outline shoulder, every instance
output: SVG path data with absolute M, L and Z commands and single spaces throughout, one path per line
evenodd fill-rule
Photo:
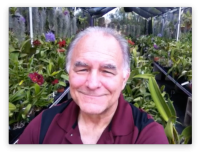
M 47 129 L 48 131 L 49 126 L 56 115 L 62 112 L 68 105 L 71 101 L 72 100 L 67 100 L 69 101 L 63 102 L 63 103 L 53 107 L 49 109 L 46 109 L 43 111 L 36 117 L 30 122 L 21 135 L 19 139 L 18 144 L 38 144 L 41 137 L 41 134 L 45 134 L 43 135 L 45 136 Z
M 146 112 L 142 110 L 137 108 L 133 105 L 129 103 L 132 109 L 134 122 L 135 127 L 138 129 L 138 136 L 136 142 L 136 144 L 168 144 L 168 140 L 164 131 L 164 130 L 163 126 L 155 121 L 154 121 L 152 116 Z
M 39 141 L 40 125 L 41 125 L 42 113 L 44 112 L 42 112 L 32 120 L 27 126 L 24 130 L 22 134 L 20 136 L 18 142 L 18 144 L 35 144 L 40 143 L 37 141 Z
M 129 103 L 129 104 L 131 107 L 133 116 L 134 122 L 135 127 L 137 127 L 139 131 L 139 132 L 143 130 L 144 128 L 145 127 L 151 123 L 154 122 L 154 121 L 151 115 L 141 109 L 138 108 L 133 105 L 134 104 Z

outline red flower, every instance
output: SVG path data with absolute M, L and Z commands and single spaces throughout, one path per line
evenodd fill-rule
M 128 40 L 128 43 L 132 45 L 136 44 L 133 42 L 134 41 Z
M 42 75 L 41 75 L 36 72 L 32 73 L 30 73 L 29 76 L 30 78 L 33 82 L 39 84 L 37 85 L 42 85 L 44 83 L 44 79 Z
M 35 40 L 33 43 L 34 46 L 39 46 L 41 44 L 39 40 Z
M 66 41 L 64 39 L 63 41 L 59 41 L 58 43 L 60 48 L 65 46 L 66 45 Z
M 59 81 L 58 79 L 54 79 L 56 80 L 52 81 L 53 86 L 54 85 L 60 82 Z

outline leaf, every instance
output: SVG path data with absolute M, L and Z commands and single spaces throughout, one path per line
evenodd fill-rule
M 173 129 L 174 139 L 178 145 L 179 142 L 180 143 L 179 135 L 175 127 L 173 125 Z
M 10 103 L 9 104 L 9 111 L 12 111 L 16 109 L 16 106 L 14 104 Z
M 58 84 L 62 86 L 66 87 L 66 83 L 61 81 L 60 80 Z
M 154 75 L 152 74 L 140 74 L 133 77 L 134 78 L 138 78 L 149 79 L 150 77 L 154 77 Z
M 133 94 L 132 93 L 131 90 L 130 85 L 126 85 L 126 87 L 125 87 L 129 95 Z
M 12 95 L 13 94 L 9 94 L 9 102 L 14 102 L 18 100 L 21 100 L 24 96 L 24 89 L 18 91 L 17 92 Z
M 136 71 L 131 71 L 128 81 L 129 83 L 131 81 L 133 76 L 134 76 L 135 72 Z
M 60 71 L 55 72 L 55 71 L 49 76 L 53 76 L 59 73 Z
M 165 85 L 162 85 L 160 89 L 161 92 L 163 92 L 165 88 Z
M 25 47 L 26 52 L 28 48 L 29 49 L 31 48 L 31 39 L 27 39 L 29 40 L 24 41 L 21 47 L 20 51 L 22 52 L 24 49 Z M 29 51 L 29 50 L 28 50 L 28 51 Z
M 16 123 L 18 121 L 16 119 L 13 119 L 9 120 L 9 125 L 13 124 L 11 123 Z
M 28 103 L 30 101 L 26 100 L 22 103 L 23 105 Z
M 183 143 L 187 144 L 189 141 L 189 140 L 192 136 L 192 126 L 188 126 L 182 131 L 181 136 L 183 136 L 185 138 L 185 142 Z
M 149 88 L 152 98 L 155 103 L 157 108 L 163 119 L 167 122 L 168 120 L 172 115 L 169 108 L 167 104 L 162 96 L 162 95 L 159 88 L 158 87 L 157 82 L 156 84 L 155 78 L 151 77 L 149 79 Z
M 143 97 L 138 97 L 133 100 L 135 102 L 139 101 L 143 99 Z
M 10 112 L 9 110 L 9 117 L 12 117 L 13 116 L 13 112 Z
M 134 106 L 138 108 L 139 108 L 139 107 L 138 103 L 134 103 Z
M 25 109 L 23 113 L 26 115 L 27 115 L 30 110 L 32 106 L 32 104 L 28 104 Z
M 20 54 L 20 58 L 26 57 L 28 55 L 26 54 Z
M 144 87 L 140 87 L 140 91 L 143 95 L 146 91 L 146 88 Z
M 68 81 L 69 80 L 69 76 L 64 74 L 62 74 L 61 77 L 66 80 Z
M 165 133 L 169 140 L 174 142 L 173 128 L 173 125 L 171 119 L 169 119 L 166 126 L 164 130 L 165 130 Z
M 50 60 L 48 67 L 47 65 L 47 69 L 48 75 L 50 75 L 52 70 L 52 62 Z
M 35 93 L 36 96 L 40 91 L 40 87 L 36 82 L 34 85 Z
M 26 118 L 25 114 L 21 114 L 22 118 L 25 119 Z
M 10 53 L 9 55 L 9 59 L 14 62 L 17 62 L 18 61 L 19 53 Z

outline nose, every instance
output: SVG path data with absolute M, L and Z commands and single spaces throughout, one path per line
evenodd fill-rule
M 87 77 L 86 85 L 89 89 L 93 90 L 99 88 L 100 88 L 101 84 L 100 80 L 100 76 L 98 75 L 98 71 L 94 70 L 90 72 Z

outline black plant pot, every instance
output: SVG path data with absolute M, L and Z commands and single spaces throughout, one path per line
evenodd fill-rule
M 25 123 L 24 127 L 13 130 L 11 128 L 9 131 L 9 144 L 14 144 L 16 140 L 17 140 L 24 130 L 28 124 L 29 123 Z
M 172 68 L 170 67 L 162 67 L 165 72 L 168 73 L 168 71 Z M 168 75 L 172 76 L 172 72 L 171 71 Z
M 181 84 L 187 81 L 185 77 L 183 76 L 179 78 L 177 77 L 179 76 L 175 76 L 174 79 L 180 84 Z

